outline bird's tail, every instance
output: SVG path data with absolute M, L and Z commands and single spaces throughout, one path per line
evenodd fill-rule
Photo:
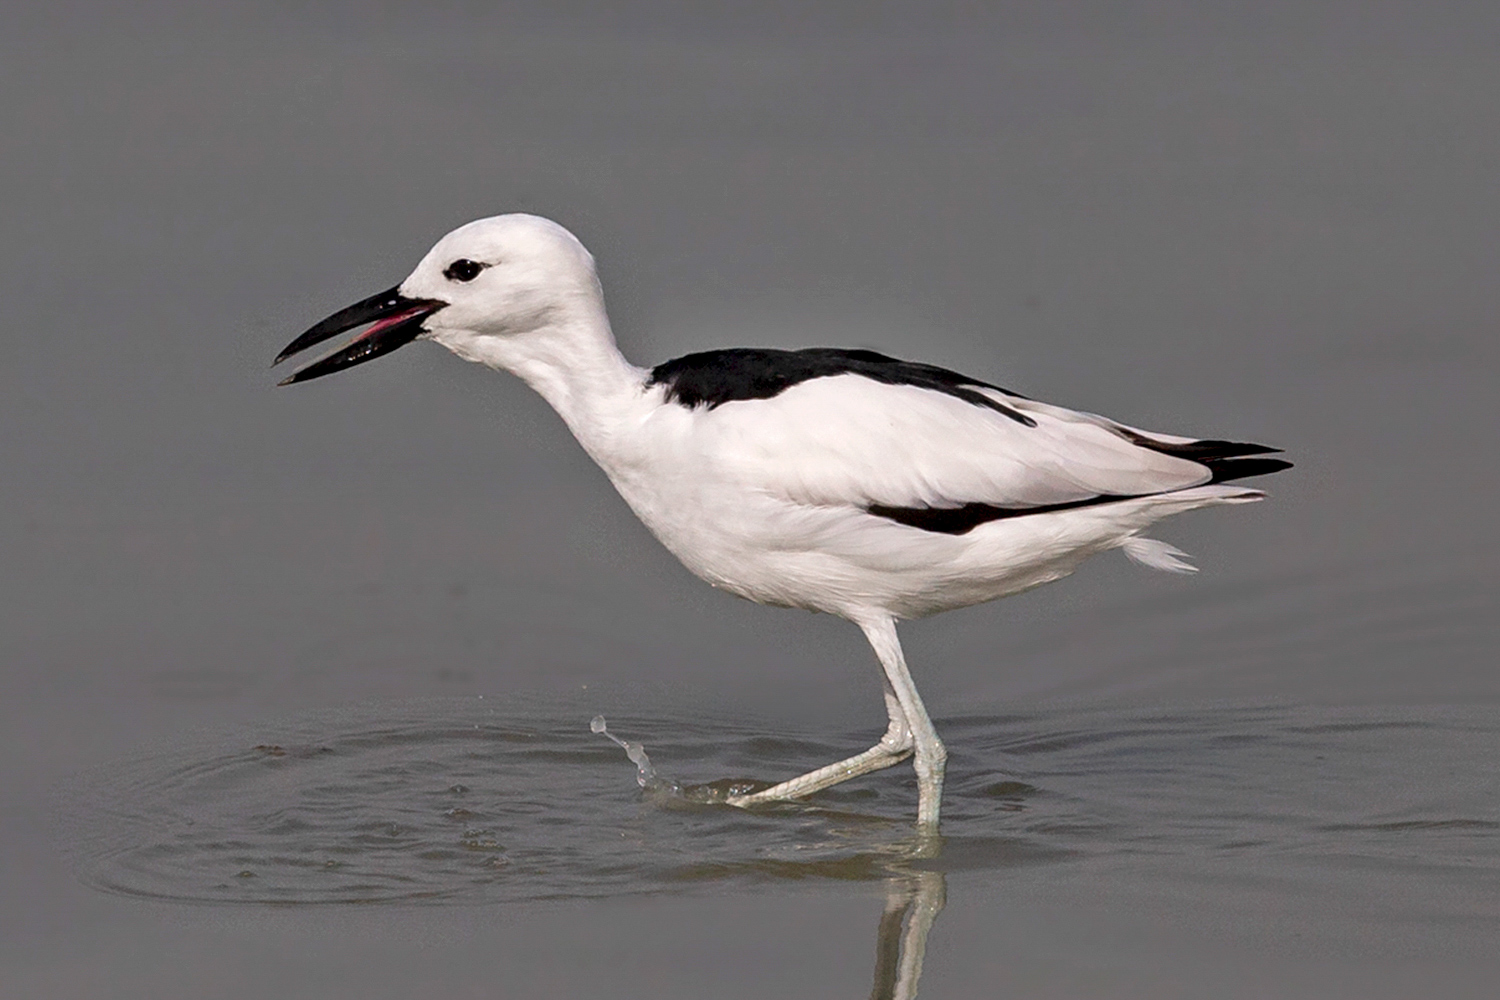
M 1255 502 L 1265 498 L 1266 494 L 1258 490 L 1244 487 L 1211 484 L 1159 494 L 1143 499 L 1140 513 L 1150 519 L 1146 524 L 1140 524 L 1140 530 L 1161 517 L 1201 507 L 1228 504 Z M 1187 561 L 1190 555 L 1167 543 L 1135 534 L 1127 535 L 1119 544 L 1126 556 L 1138 564 L 1161 571 L 1177 573 L 1196 573 L 1198 568 Z
M 1198 567 L 1188 562 L 1189 555 L 1176 547 L 1159 540 L 1138 536 L 1130 536 L 1120 546 L 1128 558 L 1142 566 L 1167 572 L 1189 574 L 1198 572 Z

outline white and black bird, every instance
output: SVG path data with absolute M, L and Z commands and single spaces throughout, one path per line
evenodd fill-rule
M 516 374 L 546 399 L 652 533 L 694 573 L 715 586 L 757 602 L 835 614 L 860 626 L 883 667 L 888 730 L 870 750 L 733 801 L 740 805 L 800 797 L 915 756 L 921 826 L 937 826 L 946 755 L 902 655 L 895 622 L 1005 597 L 1065 576 L 1091 555 L 1115 548 L 1158 570 L 1191 571 L 1180 552 L 1141 533 L 1168 515 L 1204 507 L 1260 500 L 1264 493 L 1228 482 L 1290 467 L 1265 446 L 1149 432 L 1036 400 L 936 366 L 901 361 L 867 350 L 742 348 L 701 352 L 645 369 L 630 364 L 615 346 L 592 256 L 566 229 L 541 217 L 514 213 L 468 223 L 443 237 L 399 285 L 334 314 L 291 342 L 277 362 L 355 327 L 371 324 L 348 345 L 297 371 L 281 384 L 306 381 L 371 360 L 418 339 L 431 339 L 465 359 Z

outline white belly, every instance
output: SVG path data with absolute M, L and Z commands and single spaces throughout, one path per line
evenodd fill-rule
M 695 574 L 715 586 L 760 603 L 819 611 L 851 618 L 876 609 L 907 619 L 1005 597 L 1067 575 L 1088 555 L 1118 545 L 1126 533 L 1112 519 L 1080 516 L 1081 512 L 991 522 L 961 536 L 930 532 L 871 515 L 855 507 L 810 507 L 700 476 L 658 476 L 616 483 L 627 502 L 657 538 Z

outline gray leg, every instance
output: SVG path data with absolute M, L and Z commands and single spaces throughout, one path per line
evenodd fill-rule
M 919 799 L 918 822 L 920 827 L 934 831 L 938 828 L 941 796 L 947 753 L 933 726 L 907 668 L 897 635 L 894 618 L 883 616 L 859 623 L 884 668 L 889 683 L 909 724 L 915 755 L 914 767 L 919 781 Z
M 877 744 L 864 752 L 807 773 L 750 795 L 731 797 L 728 801 L 731 805 L 744 806 L 803 797 L 855 777 L 895 765 L 911 756 L 914 744 L 910 727 L 899 697 L 888 678 L 883 678 L 884 697 L 888 713 L 888 729 Z
M 937 826 L 946 752 L 933 727 L 905 665 L 892 618 L 886 617 L 859 623 L 881 663 L 884 674 L 884 691 L 889 720 L 888 730 L 877 745 L 859 754 L 750 795 L 732 797 L 728 801 L 731 805 L 746 806 L 773 801 L 800 798 L 849 779 L 897 764 L 915 753 L 919 788 L 919 825 L 933 829 Z

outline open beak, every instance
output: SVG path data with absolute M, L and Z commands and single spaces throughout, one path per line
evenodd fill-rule
M 346 346 L 300 369 L 277 384 L 284 385 L 305 381 L 358 365 L 393 351 L 417 338 L 422 333 L 424 320 L 447 304 L 437 300 L 408 298 L 400 294 L 398 285 L 337 312 L 313 326 L 289 344 L 274 360 L 273 367 L 290 357 L 339 334 L 366 324 L 373 324 Z

